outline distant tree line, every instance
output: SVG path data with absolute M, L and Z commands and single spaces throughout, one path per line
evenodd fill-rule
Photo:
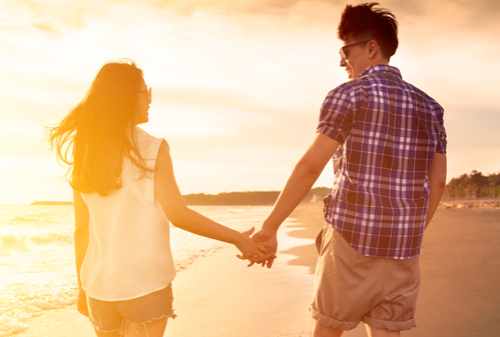
M 220 193 L 215 195 L 211 194 L 193 194 L 185 195 L 184 197 L 188 204 L 193 205 L 273 205 L 279 195 L 280 191 L 249 191 L 247 192 L 234 192 Z M 319 201 L 329 193 L 330 189 L 322 187 L 312 189 L 304 199 L 305 202 L 314 201 Z
M 467 199 L 490 198 L 500 198 L 500 173 L 485 175 L 481 172 L 474 170 L 469 174 L 464 174 L 458 177 L 451 179 L 446 188 L 446 198 L 451 199 Z
M 485 175 L 481 172 L 474 170 L 470 173 L 461 175 L 450 180 L 446 187 L 444 198 L 445 200 L 458 199 L 495 199 L 500 198 L 500 173 Z M 279 195 L 279 191 L 250 191 L 248 192 L 234 192 L 222 193 L 214 195 L 208 194 L 192 194 L 184 196 L 187 202 L 192 205 L 272 205 L 276 200 Z M 329 192 L 331 188 L 319 187 L 311 190 L 308 195 L 304 198 L 304 202 L 317 201 L 321 201 Z

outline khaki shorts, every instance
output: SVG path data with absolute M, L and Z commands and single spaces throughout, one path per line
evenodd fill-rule
M 407 330 L 416 326 L 415 319 L 415 312 L 420 280 L 419 258 L 400 260 L 385 258 L 364 256 L 350 246 L 340 234 L 334 230 L 331 225 L 327 225 L 318 236 L 316 243 L 319 254 L 315 273 L 314 298 L 311 308 L 313 318 L 322 326 L 346 330 L 354 329 L 362 321 L 374 328 L 395 331 Z

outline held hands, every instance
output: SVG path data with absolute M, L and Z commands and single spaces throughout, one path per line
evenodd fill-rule
M 250 262 L 249 267 L 255 263 L 260 263 L 266 259 L 267 254 L 263 244 L 257 242 L 250 237 L 254 231 L 254 227 L 246 231 L 241 232 L 239 237 L 235 244 L 242 254 L 236 256 L 242 260 L 249 260 Z
M 242 253 L 242 255 L 238 255 L 238 258 L 251 261 L 248 266 L 256 264 L 260 264 L 269 268 L 271 268 L 275 258 L 276 258 L 277 246 L 277 234 L 275 231 L 267 230 L 263 228 L 251 237 L 249 236 L 254 232 L 253 228 L 249 230 L 241 233 L 242 234 L 240 242 L 236 244 Z
M 264 250 L 265 255 L 264 259 L 253 261 L 255 260 L 251 260 L 249 267 L 256 263 L 260 264 L 264 267 L 271 268 L 275 258 L 276 258 L 277 248 L 278 244 L 277 239 L 277 232 L 275 231 L 266 229 L 263 227 L 256 233 L 252 237 L 253 240 L 261 246 Z

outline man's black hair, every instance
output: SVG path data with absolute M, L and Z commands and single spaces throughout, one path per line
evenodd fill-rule
M 397 28 L 397 22 L 394 14 L 386 9 L 380 8 L 376 8 L 380 4 L 375 2 L 371 2 L 358 5 L 347 5 L 344 10 L 341 17 L 341 21 L 338 27 L 338 35 L 340 39 L 346 41 L 349 37 L 362 38 L 372 38 L 376 40 L 380 46 L 384 57 L 389 59 L 395 52 L 398 46 Z

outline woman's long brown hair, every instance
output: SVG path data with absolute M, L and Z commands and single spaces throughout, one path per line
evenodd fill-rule
M 50 133 L 50 143 L 55 149 L 59 159 L 70 166 L 71 172 L 70 183 L 75 190 L 86 193 L 96 192 L 104 196 L 121 187 L 121 176 L 123 159 L 126 155 L 132 160 L 134 164 L 146 171 L 152 171 L 145 164 L 138 150 L 132 134 L 137 116 L 138 92 L 144 80 L 142 71 L 133 62 L 112 62 L 104 65 L 98 73 L 85 97 Z

